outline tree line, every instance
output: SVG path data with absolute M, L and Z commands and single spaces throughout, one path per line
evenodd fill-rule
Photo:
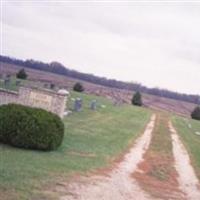
M 104 77 L 94 76 L 96 75 L 86 73 L 82 73 L 75 70 L 70 69 L 58 62 L 45 63 L 40 61 L 38 61 L 31 59 L 23 60 L 0 55 L 0 62 L 17 65 L 23 67 L 28 68 L 50 72 L 67 76 L 71 78 L 75 78 L 81 80 L 86 81 L 104 86 L 116 88 L 121 89 L 125 89 L 133 91 L 137 91 L 148 94 L 155 95 L 161 97 L 172 98 L 170 99 L 180 100 L 193 103 L 198 104 L 200 103 L 200 96 L 198 95 L 191 95 L 170 91 L 165 89 L 155 88 L 149 88 L 139 83 L 135 83 L 125 82 L 113 79 L 108 79 Z

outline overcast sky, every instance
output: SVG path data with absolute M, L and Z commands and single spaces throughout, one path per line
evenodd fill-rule
M 188 3 L 188 1 L 172 3 L 172 1 L 163 2 L 155 1 L 145 1 L 142 3 L 130 1 L 35 1 L 22 1 L 1 0 L 1 54 L 24 59 L 32 58 L 46 62 L 55 61 L 61 62 L 68 67 L 79 71 L 121 80 L 128 81 L 139 82 L 149 87 L 158 87 L 186 93 L 200 94 L 200 2 L 195 1 Z

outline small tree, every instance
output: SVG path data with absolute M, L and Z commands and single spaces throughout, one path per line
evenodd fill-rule
M 192 119 L 200 120 L 200 108 L 198 105 L 193 111 L 191 114 Z
M 132 102 L 133 105 L 142 106 L 142 98 L 140 92 L 137 92 L 133 95 Z
M 28 76 L 25 70 L 26 69 L 20 69 L 16 75 L 17 78 L 22 79 L 27 79 Z
M 83 92 L 84 90 L 84 89 L 83 85 L 79 82 L 78 82 L 74 85 L 73 90 L 79 92 Z

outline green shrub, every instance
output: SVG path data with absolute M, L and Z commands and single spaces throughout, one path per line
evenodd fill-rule
M 79 92 L 83 92 L 84 90 L 84 89 L 83 85 L 79 82 L 77 82 L 76 84 L 75 82 L 75 86 L 74 84 L 73 90 Z
M 140 92 L 136 92 L 133 96 L 132 99 L 132 103 L 133 105 L 142 106 L 142 98 Z
M 10 104 L 6 105 L 0 106 L 0 142 L 23 148 L 43 150 L 53 150 L 57 148 L 61 145 L 63 139 L 64 133 L 64 125 L 61 119 L 55 114 L 46 111 L 42 109 L 34 108 L 29 107 L 15 104 Z
M 191 114 L 191 116 L 193 119 L 200 120 L 200 108 L 198 105 Z

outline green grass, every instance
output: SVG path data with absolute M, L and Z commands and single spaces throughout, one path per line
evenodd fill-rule
M 200 181 L 200 136 L 196 135 L 195 132 L 200 132 L 200 121 L 189 119 L 184 118 L 175 116 L 172 118 L 174 124 L 177 129 L 178 133 L 180 136 L 185 146 L 188 151 L 197 175 Z M 189 128 L 189 124 L 191 124 L 191 128 Z
M 65 124 L 65 137 L 62 145 L 58 150 L 51 152 L 45 152 L 26 150 L 14 148 L 6 145 L 0 144 L 0 150 L 1 154 L 0 159 L 0 194 L 5 196 L 5 199 L 30 199 L 30 196 L 43 195 L 41 187 L 52 185 L 65 177 L 65 179 L 71 175 L 78 173 L 85 173 L 100 168 L 109 166 L 115 158 L 127 149 L 128 145 L 132 143 L 137 136 L 141 133 L 150 116 L 150 112 L 142 108 L 131 106 L 114 107 L 111 102 L 103 98 L 73 92 L 71 97 L 69 99 L 68 107 L 71 109 L 74 103 L 69 101 L 73 97 L 82 97 L 84 102 L 83 111 L 76 113 L 72 113 L 63 120 Z M 95 98 L 98 102 L 98 109 L 92 112 L 89 108 L 89 102 Z M 101 104 L 105 105 L 107 107 L 102 109 Z

